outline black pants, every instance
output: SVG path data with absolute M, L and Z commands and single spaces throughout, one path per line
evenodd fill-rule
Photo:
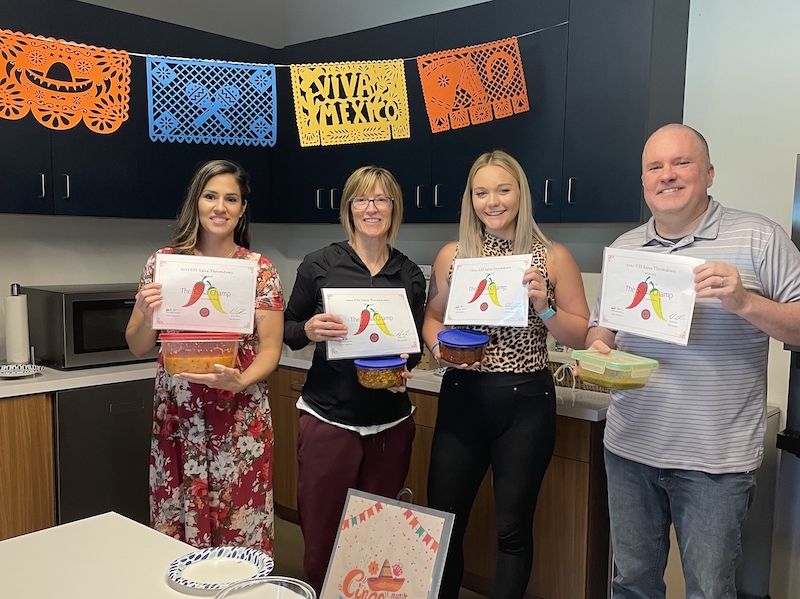
M 443 599 L 456 599 L 463 575 L 463 540 L 472 504 L 489 465 L 492 469 L 498 536 L 497 569 L 495 599 L 518 599 L 523 596 L 529 580 L 533 555 L 532 525 L 539 490 L 554 449 L 556 417 L 554 384 L 549 370 L 520 374 L 449 370 L 444 378 L 439 399 L 428 481 L 428 502 L 431 507 L 455 514 L 455 521 L 439 596 Z

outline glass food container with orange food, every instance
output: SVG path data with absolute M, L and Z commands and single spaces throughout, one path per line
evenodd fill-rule
M 482 360 L 485 347 L 489 340 L 489 335 L 468 329 L 445 329 L 436 334 L 439 344 L 440 358 L 452 364 L 473 364 Z
M 358 380 L 362 386 L 372 389 L 386 389 L 403 385 L 403 379 L 402 375 L 406 366 L 406 359 L 399 357 L 386 357 L 380 358 L 358 359 L 354 361 Z
M 236 360 L 241 335 L 235 333 L 162 333 L 158 336 L 166 372 L 170 375 L 182 373 L 203 374 L 216 372 L 215 363 L 227 367 L 233 367 Z

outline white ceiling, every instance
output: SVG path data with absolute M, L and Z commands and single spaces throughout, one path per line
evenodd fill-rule
M 112 0 L 78 0 L 88 3 L 106 7 L 276 48 L 315 39 L 336 35 L 492 0 L 223 0 Z

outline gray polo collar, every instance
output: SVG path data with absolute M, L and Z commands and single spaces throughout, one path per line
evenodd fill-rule
M 709 204 L 707 209 L 694 231 L 673 245 L 671 241 L 667 240 L 659 235 L 656 231 L 654 217 L 651 216 L 646 225 L 642 242 L 642 247 L 654 245 L 658 245 L 669 246 L 677 249 L 691 244 L 697 239 L 714 239 L 718 236 L 722 213 L 722 206 L 714 200 L 712 196 L 709 196 Z

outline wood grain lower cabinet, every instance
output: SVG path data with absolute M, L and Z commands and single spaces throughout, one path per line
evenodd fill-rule
M 298 470 L 297 445 L 299 426 L 298 420 L 299 414 L 296 405 L 306 378 L 306 371 L 282 367 L 269 377 L 267 382 L 271 409 L 275 443 L 274 448 L 274 463 L 273 474 L 274 500 L 282 517 L 297 522 L 297 476 Z
M 540 492 L 534 524 L 534 564 L 526 595 L 543 599 L 599 599 L 607 597 L 610 547 L 605 475 L 602 452 L 603 423 L 558 416 L 556 446 Z M 283 367 L 268 380 L 275 433 L 275 466 L 274 470 L 275 500 L 280 514 L 296 515 L 297 447 L 297 411 L 295 404 L 305 378 L 305 371 Z M 493 596 L 496 552 L 496 524 L 490 470 L 483 481 L 473 506 L 464 544 L 465 558 L 464 586 L 487 596 Z M 430 455 L 437 412 L 438 394 L 410 390 L 409 397 L 415 407 L 414 418 L 416 429 L 409 472 L 405 484 L 413 491 L 414 503 L 427 506 L 427 481 Z
M 9 538 L 53 526 L 55 522 L 54 491 L 52 411 L 50 395 L 45 394 L 0 399 L 0 541 Z

